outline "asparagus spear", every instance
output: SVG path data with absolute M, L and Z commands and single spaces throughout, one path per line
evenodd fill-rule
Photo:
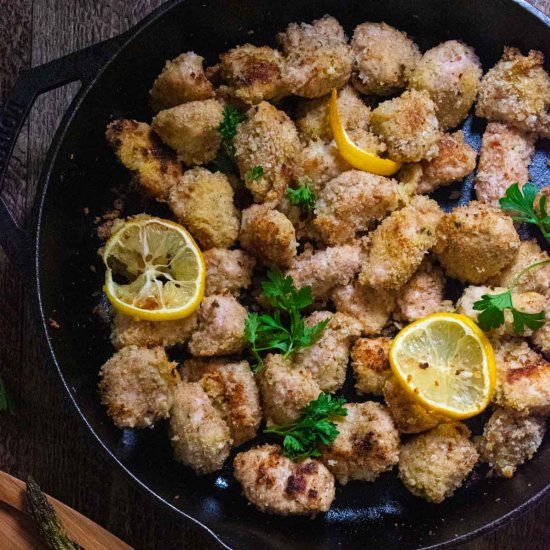
M 41 537 L 48 548 L 52 550 L 84 550 L 82 547 L 71 540 L 66 533 L 61 522 L 57 516 L 53 508 L 47 500 L 36 481 L 30 476 L 28 476 L 27 483 L 27 496 L 32 514 L 38 524 Z

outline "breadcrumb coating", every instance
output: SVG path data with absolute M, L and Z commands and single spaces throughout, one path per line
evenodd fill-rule
M 217 129 L 223 119 L 223 106 L 213 98 L 201 101 L 193 101 L 179 105 L 175 107 L 161 111 L 153 118 L 152 125 L 153 129 L 165 143 L 176 151 L 178 160 L 183 162 L 189 167 L 206 164 L 215 158 L 221 144 L 221 136 Z
M 171 61 L 167 61 L 163 69 L 154 82 L 150 92 L 151 106 L 155 112 L 174 107 L 183 103 L 208 99 L 213 97 L 213 86 L 206 77 L 203 67 L 204 58 L 193 52 L 184 52 Z
M 434 427 L 447 419 L 445 417 L 431 413 L 424 407 L 412 399 L 401 386 L 394 376 L 391 375 L 387 377 L 382 389 L 384 398 L 400 433 L 409 434 L 421 433 Z
M 479 162 L 475 180 L 475 187 L 477 199 L 494 207 L 499 207 L 499 199 L 504 197 L 507 187 L 517 182 L 522 187 L 529 179 L 528 169 L 535 152 L 535 135 L 527 134 L 513 127 L 491 121 L 487 126 L 483 135 Z
M 301 148 L 297 131 L 293 122 L 287 114 L 267 102 L 263 101 L 248 111 L 246 121 L 238 125 L 236 135 L 234 139 L 235 155 L 241 177 L 245 182 L 246 187 L 251 191 L 255 201 L 275 205 L 279 202 L 292 178 L 295 160 Z M 263 175 L 253 181 L 245 176 L 256 166 L 262 167 Z
M 550 77 L 543 67 L 545 57 L 541 51 L 530 50 L 527 56 L 523 56 L 518 49 L 505 47 L 501 60 L 483 76 L 480 88 L 476 110 L 476 115 L 492 121 L 501 122 L 512 125 L 525 132 L 532 132 L 543 137 L 548 137 L 550 133 L 550 127 L 548 111 L 550 104 Z
M 286 195 L 281 200 L 276 209 L 284 214 L 291 222 L 294 227 L 297 240 L 320 241 L 320 237 L 316 229 L 313 225 L 312 215 L 308 212 L 304 211 L 300 206 L 292 204 Z M 311 181 L 307 180 L 304 182 L 311 190 L 312 188 Z
M 421 58 L 421 54 L 419 48 L 406 34 L 383 22 L 379 23 L 365 22 L 355 28 L 351 43 L 354 56 L 352 82 L 354 87 L 362 93 L 384 96 L 391 95 L 406 87 L 409 76 Z
M 131 120 L 120 119 L 112 121 L 106 128 L 106 139 L 115 152 L 120 162 L 135 175 L 143 193 L 153 198 L 165 200 L 173 186 L 177 183 L 183 172 L 181 165 L 177 160 L 174 152 L 164 145 L 148 124 Z
M 117 311 L 114 315 L 110 338 L 113 345 L 116 349 L 120 349 L 130 345 L 135 345 L 139 347 L 169 347 L 179 344 L 185 344 L 189 339 L 197 326 L 197 317 L 194 313 L 188 317 L 182 319 L 167 321 L 150 321 L 134 319 L 130 316 Z
M 315 251 L 310 247 L 306 248 L 304 252 L 295 258 L 286 273 L 292 277 L 296 287 L 311 286 L 313 295 L 316 299 L 328 299 L 333 288 L 339 285 L 346 285 L 360 270 L 364 252 L 363 247 L 358 241 L 357 243 L 337 246 Z
M 277 39 L 282 48 L 285 55 L 283 70 L 283 83 L 294 95 L 310 98 L 316 98 L 328 94 L 332 88 L 341 88 L 347 83 L 351 75 L 352 61 L 352 52 L 343 29 L 334 17 L 326 15 L 322 18 L 314 21 L 310 24 L 302 23 L 290 23 L 285 32 L 277 34 Z
M 174 394 L 174 403 L 170 412 L 169 432 L 175 459 L 192 468 L 199 474 L 207 474 L 221 469 L 230 452 L 232 442 L 229 427 L 223 419 L 221 413 L 214 407 L 207 394 L 200 384 L 181 381 L 176 387 Z
M 342 387 L 345 381 L 350 354 L 350 348 L 353 342 L 361 334 L 361 325 L 352 317 L 339 313 L 333 313 L 326 311 L 316 311 L 305 319 L 306 326 L 313 326 L 325 320 L 330 320 L 318 340 L 312 345 L 295 352 L 292 357 L 292 363 L 311 372 L 321 391 L 328 393 L 333 393 Z
M 337 311 L 354 317 L 361 325 L 362 333 L 366 335 L 375 335 L 379 334 L 388 322 L 395 307 L 395 292 L 391 290 L 377 289 L 362 286 L 362 285 L 356 282 L 343 286 L 338 286 L 333 291 L 331 297 Z
M 227 86 L 230 94 L 237 99 L 247 104 L 257 104 L 264 100 L 278 99 L 287 94 L 281 79 L 281 74 L 283 63 L 283 57 L 280 52 L 267 46 L 260 47 L 249 44 L 245 44 L 232 49 L 220 55 L 220 76 Z
M 345 484 L 350 480 L 374 481 L 379 475 L 392 469 L 399 459 L 400 440 L 391 416 L 385 406 L 374 402 L 346 403 L 347 416 L 335 418 L 335 423 L 338 429 L 339 433 L 335 440 L 323 451 L 321 459 L 341 484 Z
M 314 225 L 325 242 L 332 245 L 345 244 L 353 240 L 358 232 L 365 232 L 373 227 L 376 222 L 381 220 L 398 207 L 400 198 L 398 182 L 393 179 L 358 170 L 349 170 L 341 174 L 327 183 L 318 194 L 316 199 Z
M 430 193 L 441 187 L 449 185 L 454 182 L 461 180 L 469 174 L 475 169 L 476 163 L 477 151 L 472 147 L 464 142 L 464 135 L 462 131 L 458 131 L 452 134 L 441 134 L 437 141 L 439 152 L 431 161 L 421 161 L 422 173 L 418 184 L 417 193 Z
M 231 294 L 238 296 L 241 289 L 245 289 L 249 287 L 252 281 L 253 270 L 257 260 L 242 250 L 229 250 L 221 248 L 212 248 L 203 254 L 206 269 L 205 296 L 216 294 Z
M 204 168 L 197 167 L 187 171 L 171 191 L 168 202 L 172 211 L 180 223 L 184 225 L 197 240 L 203 250 L 214 248 L 228 248 L 234 244 L 238 236 L 240 225 L 240 213 L 233 203 L 234 192 L 226 176 L 220 172 L 213 173 Z
M 367 260 L 363 264 L 359 279 L 361 284 L 377 289 L 398 289 L 409 279 L 420 265 L 425 255 L 429 252 L 436 242 L 436 229 L 443 214 L 436 202 L 424 196 L 420 195 L 414 198 L 409 205 L 390 214 L 371 235 L 371 246 Z
M 270 208 L 265 205 L 253 205 L 243 211 L 239 240 L 242 247 L 248 252 L 269 265 L 278 265 L 284 267 L 290 266 L 296 254 L 297 245 L 295 229 L 290 220 L 281 212 Z
M 193 334 L 189 343 L 189 350 L 193 356 L 206 357 L 226 355 L 241 352 L 244 347 L 244 328 L 247 311 L 233 296 L 219 295 L 205 297 L 198 311 L 198 328 Z
M 497 369 L 497 385 L 493 399 L 500 406 L 516 410 L 524 415 L 541 415 L 546 416 L 550 415 L 550 364 L 540 355 L 531 349 L 524 340 L 517 338 L 493 342 Z
M 444 298 L 445 279 L 443 272 L 439 266 L 435 266 L 430 262 L 425 260 L 417 271 L 413 275 L 403 286 L 400 290 L 396 302 L 395 317 L 408 322 L 412 322 L 431 314 L 439 312 L 452 311 L 452 303 Z
M 121 428 L 144 428 L 152 426 L 156 421 L 168 417 L 173 401 L 173 390 L 179 378 L 176 368 L 176 364 L 169 361 L 163 349 L 159 347 L 153 348 L 140 347 L 133 345 L 123 348 L 115 353 L 100 369 L 99 391 L 101 396 L 101 403 L 107 407 L 107 412 L 117 427 Z
M 499 408 L 494 412 L 485 426 L 483 434 L 478 444 L 481 461 L 488 464 L 496 476 L 511 478 L 518 466 L 531 459 L 539 447 L 546 431 L 546 419 L 529 416 L 521 416 L 510 410 Z
M 280 354 L 269 354 L 264 360 L 264 368 L 258 373 L 256 377 L 261 397 L 262 406 L 267 424 L 285 424 L 297 420 L 304 406 L 318 397 L 321 391 L 311 371 L 303 367 L 295 366 Z
M 378 396 L 382 395 L 385 382 L 391 374 L 389 359 L 389 350 L 393 339 L 386 337 L 375 337 L 373 338 L 361 338 L 356 341 L 351 352 L 352 366 L 355 377 L 355 389 L 360 394 L 372 394 Z
M 513 224 L 512 219 L 500 210 L 477 201 L 473 201 L 466 205 L 459 207 L 444 215 L 438 227 L 438 241 L 434 250 L 447 275 L 465 282 L 476 284 L 481 283 L 496 275 L 514 260 L 521 242 Z
M 184 380 L 191 382 L 198 382 L 207 394 L 213 405 L 220 413 L 229 428 L 233 446 L 237 446 L 255 437 L 262 418 L 262 411 L 260 407 L 259 393 L 253 374 L 247 361 L 232 362 L 228 359 L 216 359 L 210 360 L 192 359 L 185 362 L 182 375 Z
M 334 477 L 320 461 L 309 458 L 295 463 L 282 454 L 280 446 L 266 444 L 238 454 L 234 460 L 234 475 L 241 484 L 246 498 L 262 512 L 284 516 L 293 515 L 306 515 L 313 516 L 320 512 L 327 512 L 335 496 Z
M 477 95 L 482 74 L 481 63 L 473 48 L 457 40 L 448 40 L 425 52 L 415 69 L 409 77 L 409 87 L 419 90 L 425 90 L 435 104 L 440 127 L 443 131 L 458 126 L 466 117 Z
M 435 113 L 435 105 L 426 91 L 408 90 L 398 97 L 381 103 L 371 112 L 371 125 L 373 130 L 386 144 L 389 156 L 392 160 L 404 162 L 418 162 L 424 159 L 430 160 L 438 154 L 438 148 L 437 141 L 440 134 L 438 120 Z
M 531 337 L 531 342 L 537 349 L 541 353 L 548 359 L 550 359 L 550 298 L 546 297 L 546 302 L 544 307 L 545 317 L 545 321 L 541 328 L 534 331 Z
M 399 462 L 399 476 L 407 489 L 413 494 L 425 499 L 430 502 L 439 503 L 453 494 L 462 484 L 478 460 L 478 454 L 473 443 L 469 440 L 470 432 L 464 424 L 456 422 L 442 423 L 426 433 L 417 436 L 402 445 Z
M 311 186 L 313 191 L 318 192 L 323 189 L 324 185 L 329 181 L 335 178 L 342 173 L 353 168 L 341 157 L 335 142 L 326 143 L 318 139 L 309 141 L 302 149 L 299 153 L 296 162 L 295 174 L 297 178 L 307 178 L 312 184 Z

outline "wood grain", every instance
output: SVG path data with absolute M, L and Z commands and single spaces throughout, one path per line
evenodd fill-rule
M 87 439 L 64 397 L 57 379 L 44 360 L 46 353 L 36 336 L 29 306 L 20 281 L 0 249 L 0 359 L 3 363 L 1 375 L 18 402 L 18 416 L 3 415 L 0 419 L 0 468 L 20 478 L 32 474 L 44 490 L 90 518 L 138 549 L 203 549 L 217 547 L 201 531 L 170 516 L 147 496 L 137 490 L 97 452 Z M 19 70 L 50 60 L 124 31 L 161 4 L 160 0 L 0 0 L 0 102 L 4 100 Z M 43 95 L 37 102 L 17 146 L 15 162 L 3 194 L 19 218 L 25 220 L 29 213 L 40 168 L 59 119 L 76 91 L 76 86 L 72 85 Z M 467 550 L 543 549 L 550 538 L 550 497 L 529 513 L 494 532 L 463 546 Z M 550 14 L 550 0 L 531 0 L 538 8 Z

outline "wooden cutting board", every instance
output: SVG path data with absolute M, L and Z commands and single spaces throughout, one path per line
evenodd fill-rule
M 27 501 L 25 493 L 26 486 L 24 482 L 0 470 L 0 541 L 9 541 L 9 545 L 1 547 L 11 550 L 42 550 L 46 548 L 41 541 L 36 523 L 28 512 Z M 48 496 L 48 499 L 62 522 L 69 537 L 87 550 L 133 550 L 131 547 L 83 515 L 57 500 Z

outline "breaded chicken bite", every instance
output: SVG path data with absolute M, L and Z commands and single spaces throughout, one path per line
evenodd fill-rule
M 199 474 L 206 474 L 221 469 L 230 452 L 232 442 L 229 427 L 223 419 L 221 413 L 214 407 L 207 394 L 200 384 L 181 381 L 177 386 L 174 393 L 174 403 L 170 412 L 170 418 L 169 431 L 175 459 L 192 468 Z
M 469 440 L 470 432 L 464 424 L 457 422 L 442 423 L 428 432 L 417 436 L 402 445 L 399 460 L 399 476 L 407 489 L 413 494 L 430 502 L 439 503 L 453 494 L 462 484 L 478 460 L 478 454 L 473 443 Z
M 286 90 L 281 79 L 281 73 L 283 62 L 283 57 L 280 52 L 267 46 L 260 47 L 249 44 L 245 44 L 220 55 L 220 76 L 227 86 L 229 94 L 233 97 L 248 104 L 257 104 L 264 100 L 271 100 L 280 98 L 286 94 Z
M 518 466 L 531 459 L 539 447 L 546 431 L 546 419 L 530 416 L 521 416 L 508 409 L 498 408 L 492 415 L 484 428 L 483 435 L 478 444 L 481 461 L 488 464 L 497 476 L 511 478 Z
M 308 100 L 304 99 L 299 103 L 296 124 L 302 138 L 313 140 L 321 140 L 328 143 L 332 140 L 333 136 L 329 120 L 329 112 L 330 94 L 321 98 Z M 355 131 L 369 131 L 371 109 L 364 103 L 355 89 L 347 84 L 338 94 L 337 104 L 342 124 L 348 133 Z
M 298 205 L 292 204 L 287 196 L 284 196 L 277 206 L 276 209 L 285 215 L 291 222 L 294 227 L 297 241 L 302 239 L 315 242 L 320 241 L 320 237 L 312 222 L 312 214 L 304 210 Z M 299 185 L 305 185 L 312 191 L 312 182 L 308 179 L 300 179 L 298 182 Z
M 424 407 L 412 399 L 401 386 L 394 376 L 390 375 L 385 382 L 383 388 L 383 393 L 385 401 L 388 407 L 400 433 L 409 434 L 420 433 L 428 430 L 436 426 L 447 419 L 445 417 L 431 413 Z
M 546 416 L 550 415 L 550 363 L 530 348 L 524 340 L 517 338 L 499 341 L 493 343 L 497 369 L 497 384 L 493 399 L 499 405 L 506 408 L 514 409 L 524 415 L 541 415 Z
M 163 349 L 159 347 L 150 349 L 133 345 L 123 348 L 117 352 L 101 367 L 99 387 L 102 404 L 107 407 L 107 412 L 117 427 L 121 428 L 144 428 L 152 426 L 156 421 L 168 417 L 173 401 L 174 388 L 179 379 L 176 369 L 176 364 L 169 361 Z
M 232 296 L 220 295 L 205 297 L 198 311 L 198 328 L 193 334 L 189 343 L 189 350 L 193 356 L 204 357 L 227 355 L 241 352 L 244 347 L 244 329 L 247 310 Z
M 206 169 L 197 167 L 187 171 L 177 184 L 171 191 L 168 202 L 172 211 L 177 218 L 193 235 L 203 249 L 216 248 L 228 248 L 234 244 L 238 236 L 240 225 L 239 212 L 233 203 L 234 192 L 226 176 L 220 172 L 213 173 Z
M 407 81 L 410 74 L 415 68 L 421 57 L 420 49 L 406 34 L 385 23 L 364 22 L 355 28 L 351 43 L 354 56 L 352 82 L 354 87 L 362 93 L 385 96 L 393 94 L 406 87 Z
M 356 341 L 351 352 L 352 366 L 355 377 L 355 389 L 360 394 L 371 394 L 379 396 L 382 395 L 384 385 L 386 381 L 391 374 L 389 359 L 389 350 L 393 339 L 386 337 L 376 337 L 374 338 L 361 338 Z
M 332 245 L 345 244 L 353 240 L 358 232 L 364 232 L 372 228 L 376 222 L 385 218 L 389 213 L 398 207 L 400 198 L 398 182 L 393 179 L 358 170 L 349 170 L 341 174 L 327 183 L 317 195 L 314 214 L 314 225 L 322 238 L 327 243 Z
M 531 132 L 544 137 L 549 137 L 550 131 L 548 110 L 550 106 L 550 77 L 543 67 L 544 61 L 543 52 L 532 50 L 524 57 L 518 49 L 506 47 L 500 61 L 486 73 L 481 82 L 476 110 L 477 116 L 484 117 L 491 121 L 501 122 L 512 125 L 525 132 Z
M 392 160 L 404 162 L 418 162 L 424 159 L 430 160 L 438 154 L 438 148 L 437 141 L 440 134 L 438 120 L 435 113 L 435 105 L 426 91 L 408 90 L 399 97 L 381 103 L 371 114 L 371 125 L 374 132 L 386 143 L 388 155 Z
M 420 265 L 425 255 L 429 252 L 436 242 L 436 229 L 443 214 L 436 202 L 424 196 L 420 195 L 414 198 L 409 205 L 390 214 L 371 235 L 372 243 L 367 260 L 363 264 L 359 279 L 361 284 L 377 289 L 398 289 L 410 278 Z
M 110 338 L 112 343 L 115 348 L 120 349 L 130 345 L 135 345 L 139 347 L 169 347 L 179 344 L 185 344 L 189 339 L 194 331 L 197 327 L 197 317 L 195 313 L 183 319 L 164 321 L 150 321 L 135 319 L 128 315 L 116 311 L 114 315 Z
M 296 287 L 311 286 L 313 295 L 317 299 L 328 299 L 333 288 L 339 285 L 346 285 L 360 270 L 364 253 L 363 246 L 358 242 L 353 244 L 331 247 L 321 250 L 315 251 L 310 247 L 306 248 L 304 252 L 293 260 L 291 267 L 287 270 L 286 274 L 291 276 Z
M 396 293 L 392 290 L 384 290 L 372 289 L 355 282 L 344 286 L 338 286 L 332 292 L 331 298 L 335 306 L 337 311 L 354 317 L 361 325 L 361 330 L 364 335 L 375 335 L 379 334 L 388 322 L 395 307 L 395 299 Z
M 174 107 L 183 103 L 208 99 L 213 97 L 213 88 L 211 83 L 206 77 L 203 67 L 204 58 L 193 52 L 184 52 L 174 59 L 166 62 L 164 68 L 154 82 L 150 92 L 151 106 L 155 112 Z
M 214 359 L 210 360 L 192 359 L 185 362 L 182 374 L 183 379 L 189 382 L 198 382 L 207 394 L 213 404 L 229 427 L 233 446 L 238 446 L 255 437 L 262 418 L 258 389 L 253 374 L 247 361 L 232 362 L 227 359 Z
M 280 354 L 269 354 L 264 360 L 264 367 L 256 376 L 257 381 L 260 392 L 263 410 L 268 425 L 275 424 L 284 424 L 292 422 L 298 419 L 303 408 L 310 402 L 318 398 L 321 391 L 310 370 L 302 367 L 295 366 Z
M 452 134 L 441 134 L 437 141 L 439 152 L 431 161 L 421 161 L 422 173 L 417 190 L 418 193 L 431 193 L 440 187 L 449 185 L 454 182 L 462 179 L 472 172 L 475 168 L 477 154 L 476 150 L 464 142 L 464 135 L 462 131 L 458 131 Z
M 512 262 L 496 275 L 488 280 L 487 283 L 492 286 L 507 287 L 516 276 L 524 269 L 532 264 L 550 259 L 548 253 L 542 250 L 535 240 L 529 240 L 525 241 L 521 241 L 518 251 Z M 550 265 L 546 264 L 528 271 L 516 282 L 514 287 L 517 292 L 524 292 L 531 291 L 550 297 Z
M 206 269 L 205 296 L 216 294 L 229 294 L 238 295 L 241 289 L 247 289 L 250 285 L 252 280 L 253 270 L 257 260 L 242 250 L 229 250 L 221 248 L 212 248 L 203 254 Z
M 182 161 L 188 166 L 203 165 L 213 160 L 216 156 L 221 143 L 221 136 L 217 130 L 223 118 L 223 107 L 219 102 L 213 99 L 199 101 L 192 101 L 159 112 L 152 121 L 152 128 L 164 142 L 176 151 L 178 160 Z
M 241 177 L 252 194 L 255 201 L 275 205 L 279 202 L 292 178 L 295 159 L 301 148 L 297 132 L 294 124 L 287 114 L 264 101 L 249 110 L 247 114 L 248 119 L 237 126 L 237 133 L 234 139 L 235 155 Z M 262 167 L 263 175 L 255 179 L 246 178 L 249 171 L 258 166 Z
M 328 511 L 335 496 L 334 477 L 320 461 L 308 458 L 299 462 L 294 462 L 283 455 L 280 446 L 266 444 L 238 454 L 234 461 L 234 475 L 241 484 L 246 498 L 262 512 L 286 516 L 291 515 L 308 515 L 313 516 L 320 512 Z
M 336 19 L 327 15 L 322 18 L 314 21 L 310 24 L 302 23 L 290 23 L 285 32 L 277 34 L 277 39 L 281 46 L 285 55 L 285 60 L 283 68 L 283 83 L 294 95 L 311 98 L 320 97 L 329 93 L 332 88 L 342 88 L 350 78 L 352 65 L 352 53 L 343 29 Z
M 379 475 L 389 470 L 398 462 L 400 441 L 397 431 L 387 408 L 383 405 L 373 402 L 346 404 L 347 416 L 334 419 L 339 432 L 335 440 L 323 451 L 321 459 L 341 484 L 345 484 L 350 480 L 374 481 Z
M 475 187 L 477 199 L 492 206 L 499 207 L 499 199 L 504 197 L 507 188 L 514 183 L 518 182 L 521 188 L 529 179 L 528 168 L 534 155 L 535 149 L 535 136 L 531 134 L 526 134 L 516 128 L 499 123 L 491 122 L 487 126 L 483 135 L 479 163 L 475 180 Z
M 361 325 L 352 317 L 339 313 L 333 313 L 326 311 L 316 311 L 307 317 L 305 321 L 306 326 L 313 326 L 323 321 L 328 320 L 327 324 L 317 341 L 310 346 L 302 349 L 293 354 L 292 360 L 293 364 L 302 367 L 311 372 L 320 389 L 326 393 L 333 393 L 342 387 L 345 381 L 347 367 L 350 355 L 350 348 L 354 340 L 360 335 Z
M 545 322 L 539 329 L 535 330 L 531 336 L 531 342 L 539 352 L 543 354 L 548 359 L 550 359 L 550 297 L 545 297 L 546 299 L 544 307 L 545 318 Z
M 512 219 L 500 210 L 477 201 L 473 201 L 462 207 L 456 208 L 452 211 L 444 215 L 438 227 L 438 241 L 434 250 L 447 275 L 465 282 L 477 284 L 483 282 L 499 273 L 505 266 L 513 261 L 520 244 L 520 240 L 513 224 Z
M 248 252 L 268 265 L 276 265 L 287 267 L 291 265 L 293 259 L 296 255 L 297 241 L 294 227 L 289 219 L 280 211 L 271 209 L 266 204 L 258 205 L 254 204 L 242 212 L 242 220 L 239 240 L 242 247 Z
M 174 152 L 164 145 L 148 124 L 130 120 L 119 119 L 112 122 L 107 126 L 106 139 L 114 150 L 119 160 L 124 166 L 135 174 L 142 192 L 151 197 L 165 201 L 171 189 L 179 180 L 183 173 L 181 165 L 177 160 Z
M 448 311 L 452 311 L 452 303 L 444 298 L 445 279 L 443 272 L 439 266 L 435 266 L 429 261 L 425 260 L 417 271 L 413 275 L 403 286 L 400 290 L 397 296 L 396 307 L 394 314 L 397 319 L 412 322 L 434 313 Z
M 425 90 L 435 104 L 437 117 L 442 131 L 458 126 L 466 117 L 477 95 L 482 74 L 481 63 L 473 48 L 457 40 L 449 40 L 425 52 L 415 69 L 409 77 L 409 87 L 419 90 Z

